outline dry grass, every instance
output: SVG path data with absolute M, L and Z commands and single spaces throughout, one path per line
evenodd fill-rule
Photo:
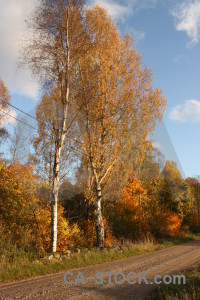
M 58 271 L 71 269 L 73 268 L 87 266 L 120 259 L 137 255 L 162 249 L 196 239 L 200 239 L 200 235 L 190 235 L 192 234 L 184 236 L 164 239 L 159 244 L 151 240 L 145 240 L 134 243 L 127 240 L 121 248 L 113 248 L 100 250 L 96 248 L 90 250 L 82 249 L 80 254 L 73 254 L 70 258 L 51 262 L 44 258 L 44 254 L 41 254 L 33 252 L 28 252 L 7 246 L 7 248 L 1 248 L 0 259 L 0 282 L 6 282 L 18 279 L 58 272 Z
M 186 279 L 186 284 L 178 285 L 171 285 L 173 284 L 168 285 L 164 285 L 164 284 L 158 287 L 148 299 L 151 300 L 199 300 L 200 298 L 200 270 L 193 270 L 195 271 L 185 273 Z

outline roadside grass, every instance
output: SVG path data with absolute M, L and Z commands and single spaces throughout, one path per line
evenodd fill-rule
M 171 284 L 169 285 L 165 285 L 163 284 L 156 289 L 148 298 L 148 300 L 196 300 L 200 299 L 200 270 L 194 270 L 183 274 L 186 276 L 186 284 L 176 285 Z
M 185 234 L 181 236 L 164 238 L 158 242 L 154 242 L 149 240 L 134 243 L 129 241 L 126 241 L 123 246 L 116 248 L 105 248 L 101 250 L 97 248 L 87 249 L 81 249 L 81 253 L 72 253 L 70 257 L 57 260 L 56 258 L 49 261 L 48 257 L 51 253 L 42 254 L 31 252 L 27 252 L 16 249 L 8 249 L 1 253 L 0 258 L 0 282 L 3 283 L 15 280 L 27 278 L 40 275 L 50 274 L 79 267 L 83 267 L 102 263 L 138 255 L 163 249 L 176 245 L 194 240 L 200 239 L 200 234 Z

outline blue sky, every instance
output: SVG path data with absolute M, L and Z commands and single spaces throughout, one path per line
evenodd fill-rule
M 186 176 L 192 176 L 200 174 L 200 161 L 199 157 L 200 143 L 199 135 L 200 125 L 200 11 L 200 0 L 178 0 L 125 0 L 121 1 L 115 0 L 90 0 L 89 5 L 96 4 L 107 8 L 108 12 L 119 25 L 121 33 L 131 33 L 134 37 L 136 47 L 143 57 L 143 63 L 153 69 L 153 85 L 160 87 L 163 91 L 168 103 L 162 126 L 165 130 L 161 130 L 157 129 L 154 139 L 154 143 L 165 154 L 166 158 L 179 160 L 184 172 Z M 0 75 L 5 82 L 11 92 L 13 104 L 27 112 L 32 111 L 39 100 L 38 87 L 35 81 L 31 79 L 29 70 L 17 70 L 16 63 L 19 54 L 20 44 L 20 40 L 24 31 L 24 22 L 37 0 L 7 0 L 0 4 Z

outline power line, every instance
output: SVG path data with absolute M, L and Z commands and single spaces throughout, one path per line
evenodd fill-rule
M 21 120 L 6 112 L 0 108 L 0 111 L 4 112 L 5 114 L 9 116 L 22 123 L 27 126 L 28 126 L 33 129 L 37 131 L 37 128 L 33 127 L 32 125 L 28 124 L 25 122 Z
M 38 129 L 31 125 L 25 122 L 10 114 L 4 110 L 0 108 L 0 112 L 1 111 L 5 114 L 3 115 L 7 115 L 16 120 L 36 131 L 38 131 Z M 25 114 L 33 119 L 36 119 L 34 120 L 38 121 L 37 119 L 21 110 L 14 106 L 3 100 L 5 102 L 11 106 L 12 107 Z M 47 177 L 43 175 L 41 171 L 37 168 L 35 168 L 38 173 L 40 173 L 41 176 L 46 180 L 47 180 Z M 19 158 L 18 159 L 20 160 L 25 158 L 29 156 L 30 155 L 26 155 L 26 156 Z M 69 145 L 67 146 L 75 151 L 77 151 L 77 148 L 76 150 L 71 146 Z M 52 137 L 48 134 L 47 132 L 47 136 Z M 43 123 L 45 126 L 47 125 L 43 122 Z M 66 173 L 65 175 L 61 178 L 65 177 Z
M 38 131 L 38 129 L 27 123 L 21 120 L 6 112 L 0 108 L 0 111 L 4 112 L 5 114 L 11 117 L 25 125 L 35 130 L 36 131 Z M 67 146 L 75 151 L 76 151 L 78 150 L 74 149 L 75 148 L 69 145 Z M 52 136 L 47 133 L 47 136 L 51 137 Z
M 15 109 L 28 116 L 37 121 L 38 121 L 36 118 L 27 113 L 13 105 L 6 101 L 2 99 L 2 101 L 10 106 Z
M 6 101 L 2 99 L 2 101 L 13 108 L 26 115 L 34 120 L 36 120 L 38 122 L 42 123 L 46 126 L 51 127 L 52 130 L 54 128 L 50 125 L 48 125 L 44 122 L 42 122 L 37 119 L 33 116 L 27 113 L 13 105 Z
M 2 101 L 10 106 L 15 109 L 26 115 L 31 118 L 35 120 L 39 123 L 45 124 L 43 125 L 50 128 L 53 130 L 54 130 L 53 126 L 50 125 L 45 123 L 46 122 L 43 122 L 39 120 L 27 113 L 17 107 L 2 99 Z M 15 117 L 10 115 L 4 111 L 2 110 L 0 111 L 2 111 L 6 114 L 22 123 L 32 128 L 37 131 L 39 130 L 37 129 L 31 125 L 28 124 L 23 121 L 18 119 L 18 118 Z M 65 131 L 66 134 L 67 132 L 75 119 L 76 118 L 78 114 L 81 110 L 84 105 L 82 105 L 77 114 L 77 115 L 74 116 L 71 121 L 68 127 Z M 51 135 L 47 133 L 47 136 L 51 137 Z M 77 142 L 79 142 L 78 139 Z
M 44 125 L 45 126 L 51 128 L 53 131 L 54 129 L 54 127 L 49 124 L 46 124 L 46 123 L 41 121 L 27 113 L 13 105 L 6 101 L 2 99 L 2 101 L 10 106 L 15 109 L 26 115 L 34 120 L 35 120 L 39 123 L 45 124 Z M 78 112 L 72 119 L 70 123 L 65 131 L 65 133 L 67 133 L 70 127 L 81 110 L 83 108 L 84 104 L 83 102 L 83 104 L 80 108 Z M 46 134 L 49 136 L 51 135 Z M 37 129 L 36 129 L 37 131 L 39 130 Z

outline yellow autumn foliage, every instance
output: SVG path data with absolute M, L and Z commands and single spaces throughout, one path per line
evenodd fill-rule
M 28 249 L 35 248 L 39 250 L 49 250 L 50 245 L 51 219 L 51 211 L 50 204 L 41 200 L 36 197 L 36 188 L 38 187 L 37 176 L 34 175 L 32 167 L 22 165 L 18 163 L 8 166 L 7 166 L 0 162 L 0 233 L 4 240 L 9 240 L 16 245 L 20 247 L 24 247 Z M 58 250 L 61 251 L 65 250 L 70 246 L 81 243 L 81 235 L 80 230 L 76 224 L 70 225 L 64 217 L 64 208 L 59 204 L 58 213 Z

